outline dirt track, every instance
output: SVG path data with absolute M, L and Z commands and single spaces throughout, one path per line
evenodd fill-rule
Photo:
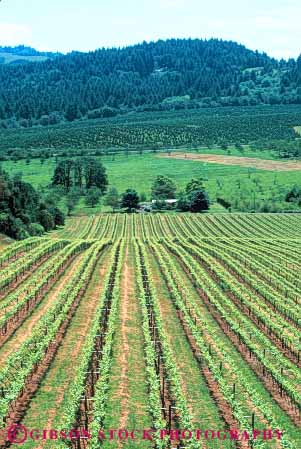
M 245 157 L 211 154 L 200 154 L 192 153 L 174 152 L 169 155 L 163 154 L 157 156 L 160 157 L 175 159 L 181 159 L 192 160 L 216 164 L 231 165 L 254 168 L 262 170 L 275 171 L 301 171 L 301 161 L 294 160 L 286 161 L 266 160 L 262 159 Z

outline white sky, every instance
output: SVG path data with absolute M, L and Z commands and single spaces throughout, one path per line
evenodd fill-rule
M 67 52 L 73 50 L 87 51 L 102 47 L 122 46 L 139 42 L 176 37 L 208 38 L 213 37 L 236 41 L 245 45 L 249 48 L 267 52 L 271 56 L 279 58 L 297 57 L 301 52 L 301 0 L 212 0 L 208 1 L 196 0 L 48 0 L 1 0 L 0 5 L 0 45 L 29 45 L 40 50 Z

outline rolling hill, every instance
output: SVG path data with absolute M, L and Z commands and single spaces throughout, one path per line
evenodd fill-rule
M 170 40 L 146 43 L 124 48 L 101 49 L 87 53 L 73 52 L 66 55 L 59 55 L 37 52 L 22 46 L 15 49 L 3 48 L 3 54 L 13 55 L 17 58 L 47 58 L 39 63 L 18 64 L 14 63 L 0 65 L 0 118 L 4 127 L 30 127 L 37 124 L 54 124 L 64 121 L 72 121 L 83 118 L 99 118 L 133 110 L 137 111 L 187 109 L 217 106 L 245 106 L 261 104 L 280 104 L 301 103 L 301 57 L 297 60 L 277 61 L 266 54 L 252 51 L 234 42 L 215 39 L 208 40 L 188 39 L 170 39 Z
M 52 59 L 58 55 L 58 53 L 44 52 L 40 52 L 30 47 L 25 46 L 21 45 L 16 47 L 0 47 L 0 64 L 22 64 L 28 62 L 40 62 L 45 61 L 49 59 Z

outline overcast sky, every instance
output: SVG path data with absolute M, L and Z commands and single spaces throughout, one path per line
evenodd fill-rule
M 87 51 L 102 47 L 123 46 L 140 42 L 177 37 L 207 38 L 216 37 L 241 43 L 252 49 L 257 49 L 277 58 L 297 57 L 301 52 L 301 0 L 295 0 L 92 0 L 1 0 L 0 5 L 0 46 L 24 44 L 42 50 L 67 52 L 73 50 Z

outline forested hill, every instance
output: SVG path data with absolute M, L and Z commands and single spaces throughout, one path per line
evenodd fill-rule
M 32 48 L 22 45 L 18 45 L 20 46 L 14 47 L 7 46 L 5 47 L 0 46 L 0 64 L 22 64 L 28 62 L 39 62 L 44 61 L 50 58 L 52 59 L 60 54 L 58 53 L 44 52 L 40 52 Z
M 174 39 L 153 43 L 145 43 L 121 49 L 102 49 L 88 53 L 75 52 L 36 63 L 0 65 L 0 120 L 3 127 L 44 125 L 55 124 L 65 120 L 72 121 L 81 118 L 95 118 L 114 115 L 132 110 L 155 110 L 193 108 L 223 105 L 245 105 L 291 103 L 301 103 L 301 56 L 298 60 L 280 61 L 271 58 L 267 55 L 252 51 L 239 44 L 215 39 L 208 40 L 187 40 Z

